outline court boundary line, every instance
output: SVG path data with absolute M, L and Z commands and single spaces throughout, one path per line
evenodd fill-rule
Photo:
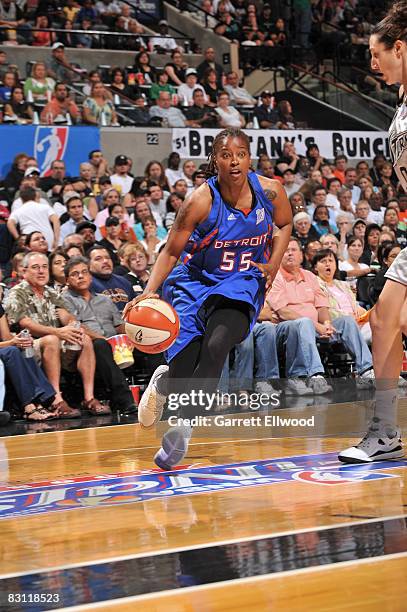
M 2 580 L 35 574 L 67 570 L 95 565 L 99 565 L 141 558 L 150 557 L 195 550 L 203 549 L 218 546 L 224 546 L 258 540 L 262 540 L 283 537 L 287 536 L 346 527 L 362 525 L 373 523 L 407 518 L 407 513 L 398 515 L 379 517 L 374 518 L 337 523 L 331 525 L 301 528 L 296 530 L 287 530 L 278 532 L 234 538 L 212 542 L 208 542 L 193 545 L 177 546 L 159 550 L 142 552 L 138 553 L 74 563 L 63 565 L 48 567 L 21 572 L 14 572 L 6 574 L 0 574 L 0 586 Z
M 157 448 L 156 444 L 155 446 L 131 447 L 121 448 L 80 452 L 66 453 L 60 453 L 48 455 L 43 455 L 24 457 L 18 457 L 10 459 L 6 459 L 0 460 L 0 463 L 5 462 L 19 461 L 23 460 L 34 459 L 80 455 L 100 453 L 115 452 L 130 450 L 136 451 L 145 449 L 149 450 Z M 282 438 L 270 437 L 261 438 L 239 439 L 238 438 L 231 440 L 227 439 L 213 442 L 189 442 L 189 449 L 193 446 L 209 445 L 233 443 L 250 442 L 273 440 L 283 440 L 299 439 L 296 437 L 287 437 Z M 314 439 L 321 438 L 321 436 L 314 438 L 306 438 L 309 439 Z M 328 439 L 333 439 L 330 435 Z
M 255 576 L 235 579 L 187 587 L 180 587 L 177 589 L 168 589 L 151 593 L 109 600 L 87 604 L 83 604 L 61 608 L 57 611 L 79 612 L 85 610 L 96 609 L 105 606 L 142 601 L 164 596 L 177 595 L 184 593 L 188 594 L 212 588 L 216 589 L 227 586 L 233 587 L 238 584 L 257 582 L 267 579 L 268 580 L 299 574 L 324 571 L 328 569 L 346 567 L 350 567 L 357 564 L 362 564 L 375 563 L 405 557 L 407 558 L 407 552 L 402 552 L 372 557 L 365 559 L 358 559 L 334 563 L 266 574 L 259 576 Z
M 17 434 L 8 436 L 4 436 L 0 437 L 0 440 L 5 439 L 11 439 L 30 436 L 35 436 L 39 434 L 43 435 L 56 434 L 64 434 L 69 432 L 73 432 L 104 429 L 120 426 L 136 426 L 141 424 L 138 422 L 136 423 L 125 423 L 121 424 L 119 423 L 108 425 L 92 426 L 94 427 L 74 428 L 61 431 L 33 432 L 34 433 Z M 328 404 L 329 409 L 333 406 L 337 407 L 346 404 L 363 404 L 368 400 L 354 400 L 356 401 L 339 402 L 331 404 Z M 241 415 L 242 417 L 246 414 L 253 414 L 251 413 L 230 413 L 230 416 L 235 415 Z M 322 406 L 316 405 L 309 406 L 305 406 L 305 408 L 319 408 Z M 290 408 L 281 408 L 275 410 L 290 410 Z M 407 399 L 407 398 L 398 398 L 401 399 Z M 225 416 L 229 414 L 226 412 Z
M 300 439 L 315 440 L 332 440 L 337 439 L 334 434 L 329 434 L 326 436 L 321 436 L 323 435 L 309 437 L 305 435 L 303 438 L 298 436 L 287 436 L 256 438 L 244 439 L 227 439 L 210 442 L 190 442 L 189 447 L 205 445 L 204 446 L 221 444 L 254 442 L 272 440 L 296 440 Z M 17 457 L 10 459 L 1 459 L 0 464 L 5 462 L 9 463 L 13 461 L 19 461 L 31 459 L 39 459 L 53 457 L 59 457 L 80 455 L 100 453 L 115 452 L 130 450 L 134 450 L 134 451 L 146 449 L 146 450 L 157 449 L 157 445 L 153 446 L 117 448 L 101 450 L 67 453 L 60 453 L 48 455 L 43 455 L 23 457 Z M 348 439 L 356 438 L 360 437 L 361 432 L 351 432 L 349 435 L 341 434 Z M 335 451 L 326 451 L 329 452 L 337 452 Z M 53 432 L 45 432 L 49 434 Z

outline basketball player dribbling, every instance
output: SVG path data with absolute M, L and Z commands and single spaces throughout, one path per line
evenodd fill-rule
M 280 182 L 257 175 L 250 170 L 250 144 L 248 136 L 239 129 L 229 127 L 216 135 L 208 168 L 211 178 L 195 190 L 180 208 L 166 244 L 155 264 L 144 293 L 127 305 L 124 314 L 139 301 L 152 296 L 163 283 L 163 298 L 173 306 L 179 315 L 181 327 L 179 337 L 166 353 L 168 366 L 160 366 L 154 373 L 139 405 L 139 422 L 149 428 L 160 420 L 168 394 L 202 390 L 214 394 L 227 356 L 232 348 L 246 337 L 256 322 L 264 301 L 266 285 L 270 285 L 277 273 L 291 234 L 292 224 L 291 206 Z M 192 430 L 187 424 L 169 429 L 163 436 L 162 446 L 155 456 L 156 464 L 167 471 L 181 461 L 186 454 Z M 194 416 L 189 406 L 178 415 L 183 419 Z M 279 230 L 273 239 L 273 223 Z M 180 257 L 181 264 L 176 266 Z
M 403 451 L 400 430 L 397 426 L 397 392 L 403 352 L 402 333 L 407 334 L 407 248 L 403 248 L 386 273 L 387 281 L 370 318 L 373 335 L 373 358 L 376 383 L 376 392 L 374 416 L 366 435 L 358 445 L 342 451 L 339 455 L 340 461 L 348 463 L 362 463 L 403 457 Z M 388 85 L 401 83 L 400 102 L 389 130 L 390 148 L 395 170 L 403 188 L 407 193 L 407 0 L 400 0 L 393 5 L 388 14 L 374 29 L 370 39 L 371 66 L 374 71 L 381 73 L 383 79 Z

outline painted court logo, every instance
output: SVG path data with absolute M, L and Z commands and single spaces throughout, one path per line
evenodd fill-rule
M 111 474 L 87 477 L 83 477 L 0 488 L 0 518 L 6 518 L 82 508 L 109 506 L 147 501 L 151 499 L 168 498 L 177 495 L 187 495 L 224 490 L 293 482 L 331 486 L 398 477 L 385 471 L 394 468 L 407 468 L 407 460 L 360 465 L 352 465 L 344 466 L 338 463 L 335 452 L 317 455 L 306 455 L 215 466 L 182 466 L 171 472 L 163 472 L 155 469 L 119 474 Z

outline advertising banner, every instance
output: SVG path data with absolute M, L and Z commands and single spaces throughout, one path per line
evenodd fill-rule
M 278 158 L 281 154 L 284 142 L 288 141 L 293 142 L 299 155 L 304 155 L 308 146 L 312 143 L 316 143 L 322 156 L 328 159 L 332 159 L 339 154 L 344 154 L 350 159 L 362 159 L 371 160 L 377 154 L 389 155 L 387 132 L 337 131 L 297 130 L 244 130 L 251 139 L 251 154 L 253 159 L 258 158 L 263 152 L 271 158 Z M 206 158 L 211 151 L 214 138 L 220 130 L 214 129 L 184 129 L 177 128 L 173 129 L 172 150 L 178 152 L 182 159 Z

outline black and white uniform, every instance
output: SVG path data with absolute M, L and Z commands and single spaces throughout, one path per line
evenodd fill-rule
M 398 106 L 389 130 L 389 138 L 390 150 L 395 171 L 405 192 L 407 193 L 407 94 L 405 92 L 402 103 Z M 387 278 L 407 286 L 407 248 L 404 248 L 396 258 L 393 263 L 389 268 L 385 276 Z

